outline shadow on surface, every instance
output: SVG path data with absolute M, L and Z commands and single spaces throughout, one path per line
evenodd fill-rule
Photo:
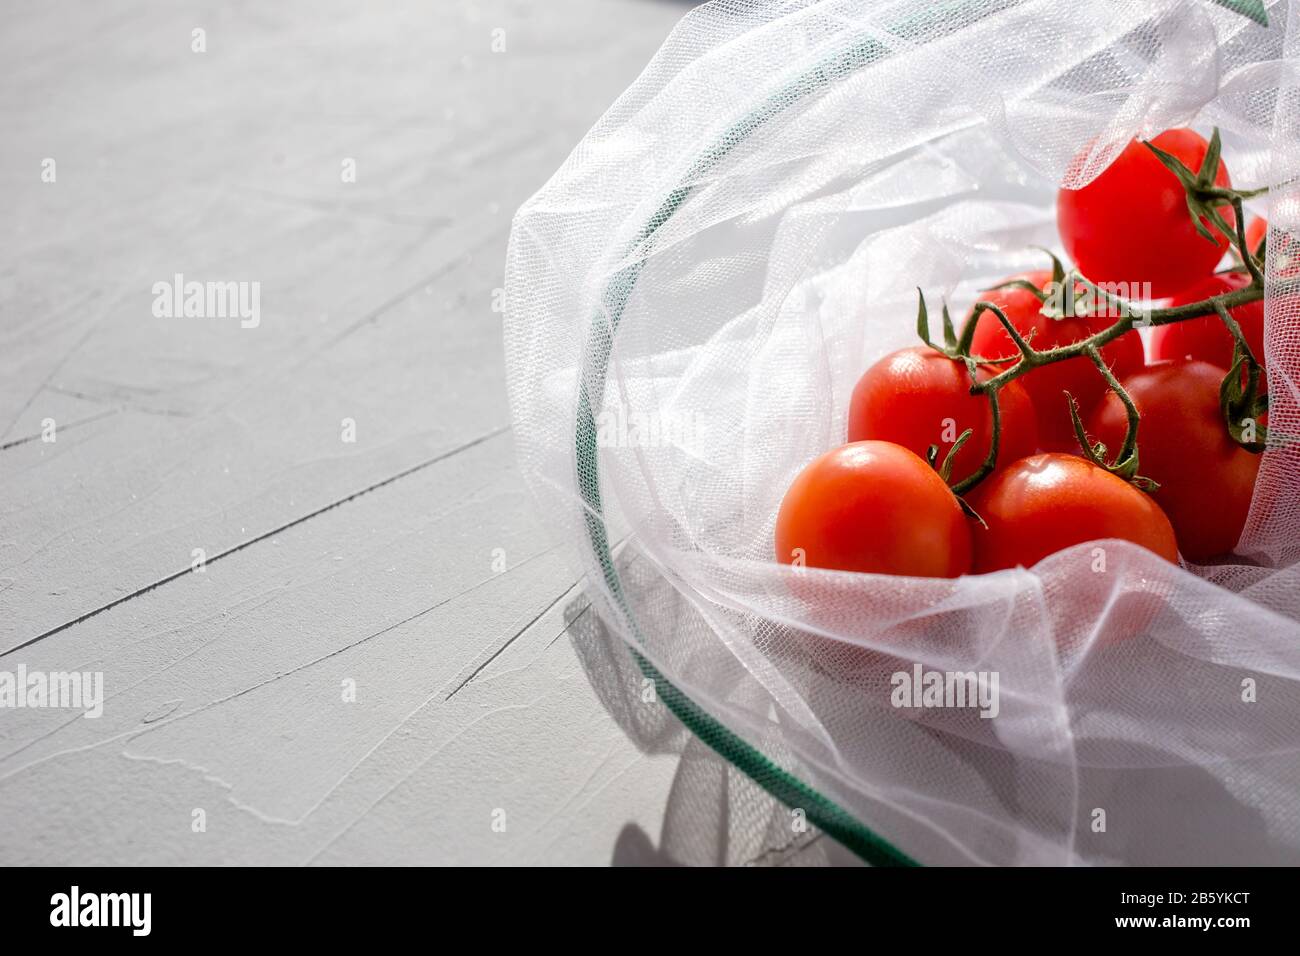
M 625 643 L 608 629 L 596 613 L 583 613 L 587 600 L 580 596 L 564 609 L 578 658 L 603 706 L 641 751 L 648 754 L 673 754 L 679 758 L 657 845 L 639 824 L 630 822 L 622 829 L 610 860 L 614 866 L 703 866 L 862 865 L 856 856 L 812 827 L 796 829 L 789 811 L 698 739 L 657 699 L 643 697 L 644 679 Z

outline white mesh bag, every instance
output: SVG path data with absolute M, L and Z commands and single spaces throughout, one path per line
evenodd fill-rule
M 1044 261 L 1033 245 L 1059 248 L 1054 222 L 1055 190 L 1091 181 L 1129 139 L 1176 126 L 1219 127 L 1236 187 L 1274 186 L 1253 208 L 1271 221 L 1270 248 L 1300 228 L 1293 181 L 1300 162 L 1300 2 L 1181 0 L 718 0 L 688 13 L 654 59 L 515 218 L 507 264 L 506 335 L 510 399 L 522 466 L 544 517 L 571 553 L 607 629 L 627 642 L 662 703 L 761 786 L 871 862 L 945 864 L 1300 863 L 1300 449 L 1285 442 L 1265 453 L 1238 559 L 1210 567 L 1174 566 L 1126 542 L 1107 542 L 1100 574 L 1090 544 L 1057 553 L 1034 567 L 940 581 L 790 567 L 773 561 L 773 522 L 784 491 L 803 464 L 845 440 L 847 401 L 858 375 L 882 354 L 915 343 L 916 287 L 964 312 L 981 288 Z M 1274 295 L 1280 256 L 1270 251 L 1265 347 L 1273 432 L 1300 436 L 1300 311 L 1295 296 Z M 890 704 L 890 674 L 919 664 L 929 671 L 998 673 L 1000 710 L 989 720 L 970 708 L 897 709 Z

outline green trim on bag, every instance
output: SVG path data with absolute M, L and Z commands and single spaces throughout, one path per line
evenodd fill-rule
M 753 780 L 761 788 L 791 809 L 803 809 L 808 820 L 872 866 L 918 866 L 917 862 L 854 818 L 847 810 L 776 764 L 697 705 L 693 700 L 665 677 L 634 648 L 630 649 L 643 675 L 655 682 L 658 696 L 678 719 L 703 742 Z M 580 401 L 577 442 L 577 464 L 580 483 L 588 508 L 584 513 L 593 550 L 601 565 L 602 575 L 640 644 L 644 642 L 625 596 L 609 545 L 606 527 L 600 515 L 600 500 L 595 421 L 584 384 Z M 606 337 L 601 368 L 606 369 L 611 340 Z
M 870 864 L 878 866 L 915 866 L 919 863 L 865 826 L 844 808 L 781 767 L 714 718 L 666 679 L 633 647 L 632 652 L 643 674 L 655 681 L 661 700 L 698 738 L 790 809 L 803 809 L 809 821 Z M 612 556 L 601 505 L 596 416 L 595 409 L 603 400 L 614 333 L 642 270 L 641 258 L 613 275 L 602 296 L 604 307 L 593 315 L 587 350 L 580 378 L 575 440 L 575 462 L 588 536 L 604 580 L 639 645 L 645 643 L 625 595 Z M 694 162 L 683 181 L 696 182 L 723 159 L 738 144 L 798 100 L 825 89 L 844 76 L 888 53 L 888 49 L 872 38 L 827 59 L 774 94 L 757 109 L 732 126 Z M 682 207 L 692 189 L 688 185 L 673 189 L 638 234 L 630 249 L 647 240 Z M 957 1 L 944 6 L 959 7 L 967 5 Z
M 920 865 L 914 860 L 869 829 L 839 805 L 782 768 L 715 719 L 660 674 L 635 648 L 631 650 L 643 674 L 655 681 L 661 700 L 696 736 L 789 808 L 804 808 L 808 819 L 870 864 L 877 865 Z M 615 331 L 641 271 L 642 258 L 613 275 L 602 296 L 604 307 L 593 315 L 587 353 L 581 373 L 575 437 L 576 467 L 588 535 L 604 579 L 638 643 L 644 644 L 614 564 L 602 514 L 593 394 L 602 402 Z M 741 142 L 795 102 L 829 87 L 832 83 L 863 66 L 889 54 L 889 49 L 874 39 L 869 39 L 829 57 L 766 99 L 763 104 L 732 126 L 692 164 L 683 182 L 697 182 Z M 692 186 L 679 186 L 671 191 L 628 248 L 633 252 L 673 216 L 689 196 Z M 1262 0 L 1210 0 L 1267 28 L 1268 18 Z M 896 26 L 895 31 L 906 32 L 910 26 L 933 24 L 940 9 L 944 14 L 970 8 L 969 0 L 950 0 Z
M 702 741 L 748 776 L 768 793 L 791 809 L 801 808 L 811 822 L 871 865 L 881 867 L 921 865 L 866 827 L 841 807 L 779 766 L 698 707 L 693 700 L 664 678 L 641 654 L 631 650 L 644 676 L 654 681 L 658 694 L 676 717 Z
M 1262 0 L 1211 0 L 1215 3 L 1231 11 L 1247 17 L 1261 26 L 1265 27 L 1269 26 L 1268 16 Z

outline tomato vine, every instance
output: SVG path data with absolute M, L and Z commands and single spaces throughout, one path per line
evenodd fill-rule
M 1127 412 L 1127 433 L 1112 460 L 1104 443 L 1089 443 L 1075 398 L 1066 391 L 1074 432 L 1085 456 L 1096 465 L 1148 491 L 1157 485 L 1139 474 L 1139 410 L 1102 357 L 1100 348 L 1140 326 L 1159 326 L 1212 315 L 1218 316 L 1234 340 L 1233 360 L 1220 388 L 1220 406 L 1228 431 L 1239 445 L 1258 455 L 1269 446 L 1268 428 L 1259 421 L 1268 409 L 1267 394 L 1261 391 L 1263 368 L 1229 310 L 1265 298 L 1264 240 L 1254 249 L 1249 248 L 1243 202 L 1268 190 L 1239 190 L 1214 183 L 1222 146 L 1217 127 L 1199 169 L 1194 172 L 1176 157 L 1147 142 L 1143 142 L 1178 179 L 1185 192 L 1188 210 L 1199 235 L 1211 242 L 1218 242 L 1211 227 L 1229 239 L 1241 269 L 1250 277 L 1248 285 L 1194 302 L 1147 310 L 1106 290 L 1073 268 L 1067 270 L 1052 252 L 1052 280 L 1048 288 L 1064 295 L 1053 295 L 1024 280 L 1013 280 L 995 288 L 1015 287 L 1030 290 L 1043 304 L 1044 315 L 1063 318 L 1086 315 L 1084 310 L 1098 303 L 1119 315 L 1114 324 L 1072 343 L 1041 350 L 1019 332 L 1003 310 L 992 301 L 978 300 L 960 336 L 956 331 L 945 301 L 942 311 L 943 344 L 932 342 L 925 294 L 918 288 L 917 334 L 925 344 L 966 365 L 971 381 L 971 395 L 984 395 L 989 402 L 992 425 L 990 446 L 986 457 L 974 472 L 951 485 L 959 499 L 995 470 L 1001 437 L 1000 389 L 1038 367 L 1077 358 L 1088 358 Z M 985 358 L 971 353 L 976 323 L 985 312 L 995 316 L 1019 352 L 1011 358 Z M 954 455 L 971 435 L 969 428 L 939 463 L 936 448 L 930 448 L 929 461 L 949 481 Z M 980 382 L 976 370 L 980 366 L 1008 366 Z M 1236 224 L 1229 224 L 1222 211 L 1231 207 Z

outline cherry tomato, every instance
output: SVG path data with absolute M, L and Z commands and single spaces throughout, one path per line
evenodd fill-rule
M 992 430 L 992 415 L 988 398 L 970 394 L 971 380 L 966 366 L 925 345 L 890 353 L 867 370 L 854 389 L 849 412 L 848 433 L 849 442 L 873 439 L 892 441 L 923 457 L 931 444 L 938 446 L 938 460 L 941 464 L 954 442 L 969 427 L 973 433 L 954 457 L 951 480 L 961 480 L 976 471 L 989 452 Z M 998 462 L 1009 462 L 1036 451 L 1038 445 L 1036 417 L 1030 399 L 1018 380 L 1011 382 L 998 393 L 1001 424 Z M 997 372 L 987 365 L 979 370 L 981 382 Z
M 1203 219 L 1216 237 L 1213 242 L 1198 233 L 1186 205 L 1185 192 L 1178 178 L 1145 146 L 1133 140 L 1097 178 L 1079 190 L 1058 191 L 1058 225 L 1063 244 L 1083 275 L 1095 283 L 1151 284 L 1151 298 L 1164 298 L 1175 294 L 1212 273 L 1229 246 L 1229 239 Z M 1205 139 L 1190 129 L 1172 129 L 1155 136 L 1152 144 L 1181 160 L 1193 173 L 1198 171 L 1209 146 Z M 1227 168 L 1221 161 L 1214 181 L 1221 186 L 1231 186 Z M 1226 207 L 1220 210 L 1230 226 L 1235 226 L 1234 212 Z
M 785 563 L 801 562 L 813 567 L 910 576 L 957 577 L 970 570 L 971 545 L 968 521 L 951 490 L 925 460 L 900 445 L 882 441 L 861 441 L 841 446 L 818 457 L 803 469 L 786 492 L 777 517 L 775 539 L 777 561 Z
M 1151 498 L 1131 484 L 1084 459 L 1070 454 L 1048 453 L 1021 459 L 983 481 L 966 498 L 987 525 L 987 529 L 975 524 L 971 532 L 974 548 L 974 571 L 981 573 L 1019 566 L 1030 567 L 1055 552 L 1086 541 L 1113 538 L 1135 542 L 1171 562 L 1177 562 L 1175 536 L 1169 520 Z
M 1275 275 L 1280 278 L 1292 278 L 1300 274 L 1300 256 L 1297 256 L 1290 233 L 1281 233 L 1272 240 L 1277 249 L 1272 252 Z M 1268 221 L 1261 217 L 1255 217 L 1248 225 L 1246 232 L 1247 245 L 1253 254 L 1258 248 L 1259 244 L 1265 237 L 1268 231 Z
M 1153 328 L 1149 344 L 1152 362 L 1190 358 L 1200 360 L 1225 369 L 1231 367 L 1234 349 L 1234 339 L 1217 314 L 1212 312 L 1204 317 L 1182 321 Z M 1171 299 L 1171 307 L 1205 300 L 1213 296 L 1245 287 L 1250 283 L 1249 275 L 1233 272 L 1211 276 Z M 1265 361 L 1264 344 L 1264 303 L 1262 299 L 1232 308 L 1230 313 L 1240 327 L 1255 357 L 1261 364 Z
M 1139 472 L 1161 485 L 1152 494 L 1172 521 L 1181 551 L 1188 560 L 1200 561 L 1229 552 L 1236 546 L 1249 511 L 1261 457 L 1244 450 L 1228 433 L 1219 405 L 1219 387 L 1226 374 L 1224 369 L 1200 361 L 1163 362 L 1120 381 L 1135 403 L 1141 419 L 1138 434 Z M 1111 393 L 1099 404 L 1089 423 L 1089 432 L 1113 451 L 1122 443 L 1127 418 L 1119 397 Z
M 1101 398 L 1107 387 L 1098 370 L 1085 356 L 1036 368 L 1019 379 L 1037 411 L 1039 447 L 1055 451 L 1078 451 L 1070 417 L 1066 391 L 1077 400 L 1083 415 Z M 1031 346 L 1040 351 L 1076 342 L 1112 325 L 1117 318 L 1097 316 L 1057 319 L 1042 315 L 1042 303 L 1027 289 L 1011 288 L 981 292 L 980 299 L 997 305 Z M 991 359 L 1012 357 L 1019 354 L 1016 345 L 995 315 L 986 311 L 980 316 L 972 342 L 974 356 Z M 1100 354 L 1115 374 L 1121 376 L 1143 366 L 1143 346 L 1135 330 L 1103 346 Z M 1026 280 L 1045 290 L 1051 285 L 1051 272 L 1035 271 L 1011 278 Z
M 1246 233 L 1247 246 L 1253 253 L 1257 250 L 1260 243 L 1266 236 L 1268 229 L 1268 225 L 1267 220 L 1262 217 L 1255 217 L 1247 224 Z

